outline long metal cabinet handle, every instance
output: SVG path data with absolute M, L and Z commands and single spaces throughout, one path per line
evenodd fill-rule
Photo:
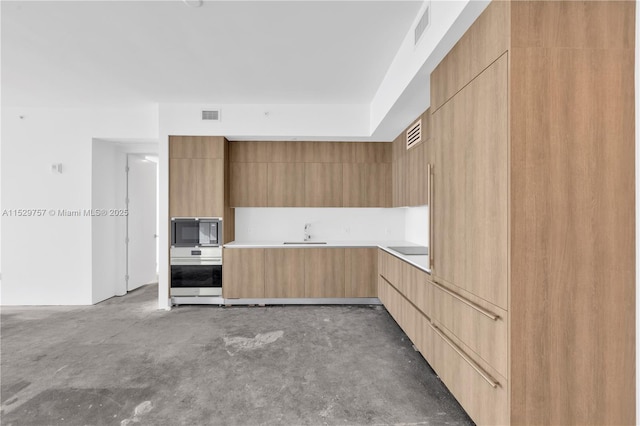
M 429 223 L 429 248 L 428 253 L 429 269 L 433 270 L 434 261 L 433 258 L 433 221 L 434 223 L 433 214 L 433 179 L 432 166 L 429 162 L 427 165 L 428 181 L 428 195 L 427 199 L 428 203 Z
M 440 337 L 473 368 L 482 378 L 494 388 L 496 388 L 501 384 L 496 380 L 472 359 L 460 348 L 443 333 L 436 325 L 429 322 L 429 324 Z
M 495 321 L 501 317 L 495 314 L 488 310 L 480 306 L 460 295 L 448 289 L 439 283 L 435 281 L 431 281 L 435 286 L 444 292 L 465 304 L 491 319 Z

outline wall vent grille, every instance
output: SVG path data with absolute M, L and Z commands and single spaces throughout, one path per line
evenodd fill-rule
M 406 148 L 408 149 L 422 141 L 421 135 L 422 137 L 422 119 L 420 118 L 406 130 Z
M 202 113 L 202 120 L 219 121 L 220 119 L 220 111 L 218 110 L 203 110 Z
M 431 4 L 429 2 L 422 16 L 416 26 L 414 32 L 414 45 L 417 45 L 420 39 L 426 30 L 429 26 L 430 22 L 430 8 Z

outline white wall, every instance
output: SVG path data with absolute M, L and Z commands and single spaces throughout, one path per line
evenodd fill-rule
M 92 303 L 92 232 L 90 216 L 72 217 L 58 217 L 58 209 L 77 210 L 90 209 L 92 204 L 92 140 L 97 137 L 128 138 L 157 138 L 157 109 L 151 107 L 86 109 L 74 108 L 2 108 L 1 192 L 3 209 L 45 209 L 44 217 L 2 217 L 2 281 L 0 291 L 0 302 L 4 305 L 71 305 Z M 53 163 L 62 163 L 62 174 L 52 174 L 49 167 Z
M 405 209 L 361 208 L 236 208 L 235 224 L 236 241 L 243 242 L 253 241 L 260 242 L 304 241 L 304 224 L 311 224 L 310 232 L 312 241 L 404 241 L 405 225 Z
M 92 251 L 92 303 L 97 303 L 117 294 L 117 282 L 123 280 L 124 270 L 118 258 L 124 258 L 123 244 L 125 235 L 122 231 L 122 223 L 126 221 L 124 216 L 92 216 L 91 221 Z M 93 210 L 106 209 L 124 209 L 123 190 L 118 186 L 119 176 L 124 173 L 124 166 L 118 163 L 118 148 L 116 144 L 100 140 L 93 140 L 92 159 L 92 179 L 91 206 Z
M 429 228 L 428 223 L 429 217 L 428 210 L 428 206 L 420 206 L 416 207 L 411 207 L 405 208 L 405 240 L 413 243 L 425 246 L 429 246 Z

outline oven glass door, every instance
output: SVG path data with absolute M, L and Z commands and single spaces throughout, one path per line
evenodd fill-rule
M 172 220 L 172 245 L 179 247 L 194 247 L 198 245 L 200 241 L 199 228 L 199 222 L 196 220 L 185 220 Z
M 222 288 L 222 265 L 171 265 L 171 287 L 178 288 L 194 287 L 199 288 L 213 287 Z

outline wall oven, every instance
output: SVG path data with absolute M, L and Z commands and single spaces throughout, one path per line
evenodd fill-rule
M 222 296 L 222 247 L 171 247 L 170 254 L 171 284 L 170 293 L 171 297 L 188 296 Z
M 222 235 L 222 222 L 221 218 L 192 218 L 180 217 L 171 219 L 171 247 L 214 247 L 223 244 Z

